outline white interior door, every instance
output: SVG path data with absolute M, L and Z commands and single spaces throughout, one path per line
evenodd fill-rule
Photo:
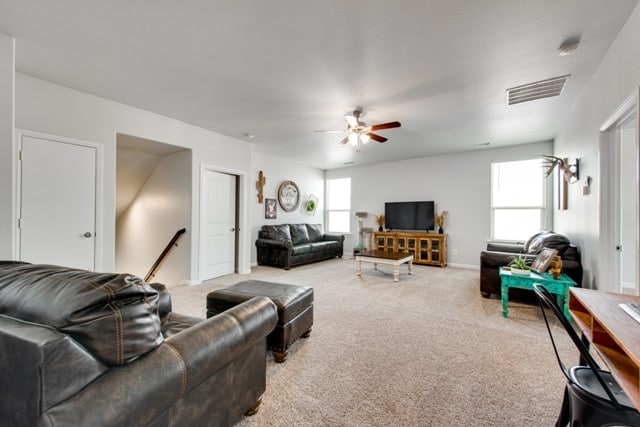
M 637 259 L 640 252 L 640 134 L 638 131 L 640 120 L 640 109 L 638 105 L 640 94 L 640 88 L 623 102 L 600 127 L 601 135 L 599 153 L 600 171 L 608 171 L 599 175 L 599 210 L 600 226 L 599 235 L 600 245 L 598 289 L 611 292 L 620 292 L 640 295 L 640 264 Z
M 635 116 L 629 121 L 624 123 L 619 130 L 618 141 L 618 154 L 617 158 L 618 166 L 614 171 L 618 184 L 619 190 L 616 194 L 618 199 L 616 203 L 617 213 L 617 259 L 616 284 L 619 291 L 625 293 L 638 294 L 637 280 L 636 276 L 637 256 L 636 240 L 638 217 L 638 197 L 636 193 L 636 182 L 638 175 L 636 147 L 636 137 L 637 133 Z
M 200 279 L 205 280 L 233 273 L 235 269 L 236 213 L 236 176 L 204 169 L 202 170 L 201 197 L 201 238 Z
M 97 148 L 57 140 L 21 135 L 20 156 L 19 259 L 33 263 L 43 263 L 61 265 L 91 270 L 95 269 L 96 192 L 96 172 Z

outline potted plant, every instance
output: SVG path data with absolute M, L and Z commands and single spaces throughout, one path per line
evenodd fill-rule
M 312 194 L 311 194 L 308 199 L 305 206 L 306 213 L 309 215 L 314 215 L 318 204 L 318 198 Z
M 385 222 L 385 216 L 382 214 L 381 214 L 373 216 L 375 217 L 375 223 L 379 226 L 378 230 L 381 232 L 383 231 L 383 227 Z
M 439 227 L 438 232 L 439 234 L 443 234 L 444 231 L 443 228 L 446 218 L 448 214 L 448 211 L 444 210 L 441 214 L 437 215 L 439 214 L 434 215 L 434 223 Z
M 530 275 L 530 266 L 526 264 L 526 259 L 520 255 L 514 258 L 510 261 L 508 265 L 511 269 L 512 274 L 521 275 Z
M 312 199 L 310 199 L 307 201 L 306 208 L 307 213 L 311 214 L 315 211 L 316 207 L 316 204 L 314 200 Z

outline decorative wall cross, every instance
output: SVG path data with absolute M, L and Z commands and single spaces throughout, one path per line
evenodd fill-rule
M 266 178 L 263 174 L 263 171 L 259 171 L 258 178 L 256 182 L 256 188 L 258 192 L 257 196 L 258 200 L 258 203 L 263 203 L 263 190 L 264 186 L 266 183 Z

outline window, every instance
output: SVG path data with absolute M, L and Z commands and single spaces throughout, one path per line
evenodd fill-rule
M 349 233 L 350 231 L 351 178 L 342 178 L 340 179 L 331 179 L 327 180 L 327 231 L 334 232 Z
M 544 171 L 541 159 L 493 163 L 492 166 L 492 238 L 497 240 L 524 241 L 531 236 L 545 227 L 546 204 Z

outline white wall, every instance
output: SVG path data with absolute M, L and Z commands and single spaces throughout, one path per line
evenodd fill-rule
M 605 121 L 640 85 L 640 55 L 638 55 L 638 40 L 640 40 L 640 4 L 635 9 L 613 43 L 585 89 L 574 106 L 554 144 L 555 155 L 561 157 L 580 158 L 580 175 L 593 177 L 590 195 L 582 195 L 579 185 L 569 186 L 569 210 L 556 212 L 555 218 L 556 230 L 566 234 L 581 247 L 583 268 L 585 272 L 583 286 L 609 291 L 615 291 L 615 283 L 597 283 L 600 265 L 599 254 L 599 234 L 600 226 L 599 209 L 600 195 L 598 190 L 600 175 L 610 171 L 599 171 L 599 128 Z
M 115 272 L 131 273 L 143 278 L 178 229 L 187 228 L 187 232 L 181 236 L 177 246 L 173 248 L 162 263 L 153 280 L 171 286 L 180 284 L 189 278 L 190 245 L 191 237 L 190 227 L 191 209 L 191 151 L 185 150 L 175 154 L 164 156 L 135 198 L 117 222 L 116 233 L 116 259 Z
M 352 191 L 352 200 L 351 211 L 366 211 L 370 215 L 365 219 L 364 226 L 378 230 L 372 215 L 384 213 L 384 203 L 394 201 L 408 201 L 435 200 L 436 212 L 447 210 L 449 214 L 444 228 L 448 236 L 448 265 L 479 266 L 479 253 L 485 249 L 491 233 L 491 162 L 537 158 L 543 154 L 550 154 L 552 150 L 552 142 L 541 142 L 504 148 L 483 150 L 386 163 L 369 166 L 356 167 L 327 171 L 326 179 L 346 177 L 351 177 Z M 354 214 L 351 223 L 352 234 L 345 242 L 345 252 L 352 250 L 357 238 L 357 219 Z M 458 255 L 453 255 L 454 248 L 458 250 Z
M 14 39 L 0 33 L 0 259 L 14 259 L 14 231 L 15 218 L 12 201 L 15 200 L 14 191 L 14 175 L 12 153 L 13 155 L 12 145 L 14 134 L 14 93 L 15 43 Z
M 251 147 L 248 143 L 166 117 L 60 86 L 16 72 L 16 128 L 36 131 L 98 143 L 104 145 L 104 173 L 103 228 L 99 230 L 104 238 L 102 257 L 97 263 L 97 270 L 113 271 L 115 267 L 115 168 L 116 134 L 120 133 L 192 149 L 191 224 L 187 225 L 193 236 L 199 236 L 199 198 L 200 164 L 205 163 L 226 171 L 251 177 Z M 252 236 L 241 230 L 250 230 L 251 221 L 247 195 L 254 196 L 255 192 L 250 190 L 248 179 L 242 179 L 240 206 L 242 222 L 240 235 L 239 262 L 240 272 L 249 271 L 251 251 L 250 244 Z M 198 282 L 198 238 L 191 240 L 190 280 Z
M 258 231 L 263 224 L 304 223 L 319 223 L 324 224 L 324 171 L 319 169 L 292 162 L 288 160 L 253 151 L 252 155 L 251 194 L 249 200 L 252 212 L 251 243 L 251 257 L 252 265 L 256 264 L 257 260 L 256 248 L 254 243 L 258 235 Z M 266 183 L 263 190 L 264 198 L 277 199 L 277 191 L 279 186 L 283 181 L 290 180 L 296 182 L 301 194 L 301 202 L 299 208 L 294 212 L 286 212 L 277 204 L 277 219 L 265 219 L 265 203 L 259 204 L 255 185 L 261 170 L 266 178 Z M 307 214 L 304 208 L 310 194 L 317 196 L 319 200 L 315 214 L 311 216 Z

